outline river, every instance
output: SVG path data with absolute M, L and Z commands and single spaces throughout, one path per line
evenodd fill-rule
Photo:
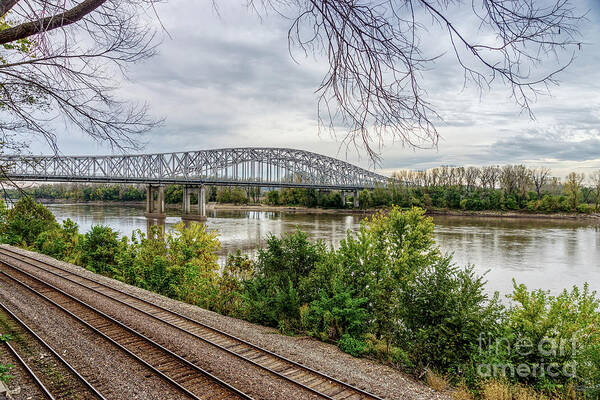
M 473 264 L 479 273 L 486 273 L 488 291 L 499 291 L 503 296 L 511 291 L 513 278 L 531 288 L 545 288 L 556 294 L 563 289 L 588 282 L 591 288 L 600 291 L 600 226 L 597 222 L 581 220 L 551 220 L 512 218 L 490 218 L 435 216 L 435 239 L 443 251 L 453 253 L 455 262 L 459 265 Z M 362 217 L 358 215 L 294 213 L 290 212 L 208 210 L 207 227 L 218 230 L 222 248 L 220 255 L 222 261 L 226 254 L 237 249 L 254 254 L 269 233 L 280 235 L 298 228 L 309 233 L 313 239 L 321 239 L 330 244 L 337 245 L 345 236 L 347 230 L 357 230 Z M 136 228 L 146 232 L 147 224 L 141 207 L 125 205 L 51 204 L 47 206 L 60 221 L 70 218 L 78 224 L 81 232 L 86 232 L 94 225 L 101 224 L 108 225 L 125 235 L 130 235 Z M 180 221 L 177 210 L 167 210 L 166 229 Z

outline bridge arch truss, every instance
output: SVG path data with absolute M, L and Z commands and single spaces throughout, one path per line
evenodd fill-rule
M 285 187 L 307 187 L 327 189 L 352 190 L 375 187 L 384 184 L 388 181 L 386 177 L 338 159 L 303 150 L 283 148 L 268 148 L 246 147 L 169 153 L 129 155 L 93 156 L 28 156 L 10 155 L 0 156 L 0 161 L 5 165 L 6 177 L 16 181 L 99 182 L 163 184 L 167 183 L 197 185 L 204 184 Z

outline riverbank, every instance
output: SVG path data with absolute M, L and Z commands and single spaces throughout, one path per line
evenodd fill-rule
M 596 213 L 587 214 L 577 213 L 540 213 L 525 211 L 468 211 L 464 210 L 428 209 L 426 211 L 426 215 L 438 215 L 464 217 L 491 218 L 511 218 L 534 219 L 583 220 L 591 220 L 600 223 L 600 214 Z
M 426 215 L 435 216 L 435 215 L 465 217 L 490 218 L 509 218 L 532 219 L 567 220 L 581 220 L 594 221 L 600 224 L 600 213 L 585 214 L 581 213 L 541 213 L 526 211 L 498 211 L 488 210 L 476 211 L 445 209 L 426 209 Z M 334 209 L 297 206 L 277 206 L 262 204 L 227 204 L 208 202 L 206 208 L 207 210 L 244 211 L 279 212 L 293 213 L 316 214 L 359 215 L 370 215 L 387 208 L 353 209 Z M 74 202 L 64 199 L 37 199 L 46 204 L 75 204 L 98 205 L 118 205 L 144 207 L 146 201 L 102 201 Z M 166 204 L 165 207 L 170 210 L 181 210 L 180 204 Z

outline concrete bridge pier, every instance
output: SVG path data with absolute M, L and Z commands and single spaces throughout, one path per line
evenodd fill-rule
M 354 190 L 353 195 L 353 204 L 354 208 L 359 208 L 358 194 L 358 190 Z
M 146 205 L 146 209 L 145 216 L 150 219 L 164 219 L 166 216 L 165 212 L 164 189 L 163 185 L 147 185 Z
M 206 189 L 204 185 L 198 187 L 183 186 L 183 195 L 182 218 L 183 222 L 190 221 L 206 221 Z M 191 199 L 191 195 L 195 192 L 197 196 L 197 206 L 196 213 L 192 212 Z

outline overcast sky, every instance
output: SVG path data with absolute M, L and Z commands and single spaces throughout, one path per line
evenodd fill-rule
M 240 1 L 219 0 L 219 13 L 214 12 L 211 0 L 169 0 L 158 7 L 158 14 L 171 37 L 165 37 L 156 56 L 130 69 L 128 82 L 124 84 L 123 91 L 133 101 L 147 101 L 155 118 L 166 118 L 163 126 L 146 135 L 144 152 L 180 151 L 242 146 L 267 146 L 300 148 L 332 156 L 369 167 L 367 154 L 340 148 L 343 131 L 335 138 L 327 134 L 318 134 L 315 90 L 323 77 L 324 65 L 319 57 L 298 55 L 298 64 L 292 60 L 288 51 L 287 32 L 289 21 L 277 15 L 264 15 L 260 18 Z M 535 121 L 525 114 L 508 98 L 509 92 L 498 87 L 480 97 L 473 86 L 463 90 L 462 79 L 452 56 L 448 54 L 439 59 L 423 77 L 429 100 L 445 119 L 437 124 L 442 137 L 436 149 L 411 149 L 389 140 L 385 141 L 378 170 L 386 172 L 401 168 L 424 169 L 444 164 L 459 165 L 479 165 L 512 163 L 543 164 L 552 168 L 555 175 L 563 175 L 570 170 L 587 172 L 600 167 L 600 0 L 573 0 L 582 13 L 589 10 L 588 21 L 581 24 L 583 46 L 573 65 L 559 76 L 561 86 L 552 88 L 552 95 L 540 98 L 533 105 Z M 59 143 L 64 154 L 107 154 L 110 150 L 72 132 L 59 133 Z M 422 37 L 429 54 L 441 53 L 446 49 L 434 29 Z M 48 152 L 41 143 L 33 143 L 32 152 Z

